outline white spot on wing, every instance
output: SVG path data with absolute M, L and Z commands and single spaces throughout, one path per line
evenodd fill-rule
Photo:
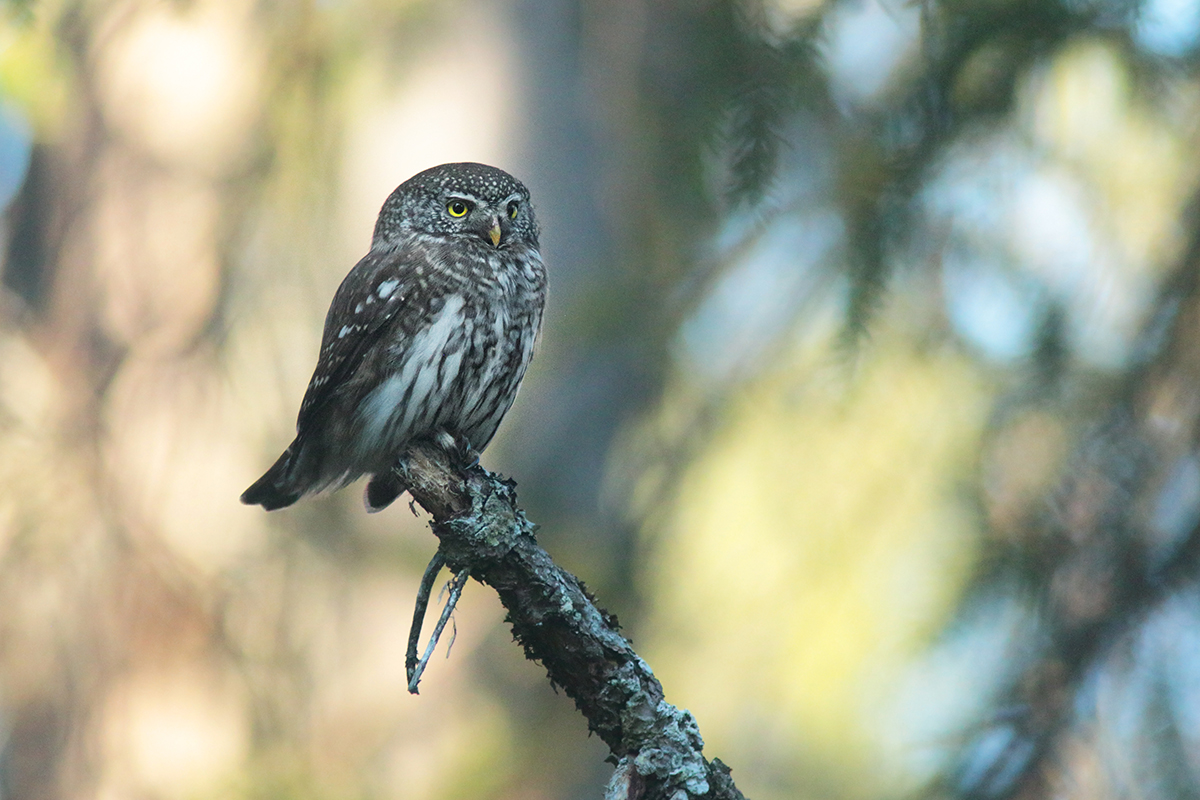
M 381 299 L 388 299 L 396 290 L 399 285 L 399 281 L 395 279 L 387 279 L 389 280 L 382 281 L 377 288 L 376 292 Z

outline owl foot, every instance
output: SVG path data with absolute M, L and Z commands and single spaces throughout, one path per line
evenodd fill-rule
M 443 429 L 435 434 L 434 441 L 443 451 L 447 453 L 459 468 L 465 470 L 471 469 L 479 464 L 480 453 L 473 448 L 468 440 L 464 436 L 452 434 Z

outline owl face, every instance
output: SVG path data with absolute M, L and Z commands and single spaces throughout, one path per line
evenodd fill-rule
M 505 248 L 519 242 L 535 248 L 538 244 L 538 230 L 528 191 L 524 185 L 503 170 L 481 164 L 466 162 L 440 165 L 417 174 L 399 186 L 385 202 L 375 229 L 373 246 L 388 245 L 411 231 L 446 237 L 492 248 Z

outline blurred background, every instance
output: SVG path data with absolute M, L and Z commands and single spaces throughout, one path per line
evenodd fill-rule
M 0 16 L 0 798 L 297 798 L 598 798 L 612 767 L 572 705 L 513 644 L 493 592 L 473 583 L 459 606 L 451 657 L 433 659 L 417 698 L 404 691 L 404 648 L 417 580 L 436 542 L 405 502 L 367 517 L 358 486 L 268 515 L 236 500 L 289 441 L 332 291 L 367 247 L 378 206 L 400 181 L 440 161 L 477 160 L 508 168 L 533 190 L 552 288 L 540 352 L 485 464 L 512 477 L 545 547 L 614 610 L 675 703 L 694 712 L 708 746 L 750 798 L 1194 798 L 1200 795 L 1200 293 L 1200 227 L 1193 209 L 1200 171 L 1200 0 L 47 0 L 6 2 Z

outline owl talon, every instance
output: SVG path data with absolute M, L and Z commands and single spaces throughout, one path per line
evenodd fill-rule
M 464 437 L 459 437 L 456 443 L 456 455 L 459 460 L 461 467 L 465 470 L 473 468 L 479 464 L 480 458 L 480 453 L 474 450 L 471 446 L 469 441 Z
M 457 455 L 463 468 L 468 469 L 474 468 L 479 464 L 480 454 L 472 448 L 468 440 L 461 438 L 458 441 Z
M 479 464 L 480 453 L 473 448 L 466 437 L 452 434 L 444 430 L 439 430 L 434 437 L 435 442 L 454 462 L 457 466 L 464 470 L 471 469 Z

